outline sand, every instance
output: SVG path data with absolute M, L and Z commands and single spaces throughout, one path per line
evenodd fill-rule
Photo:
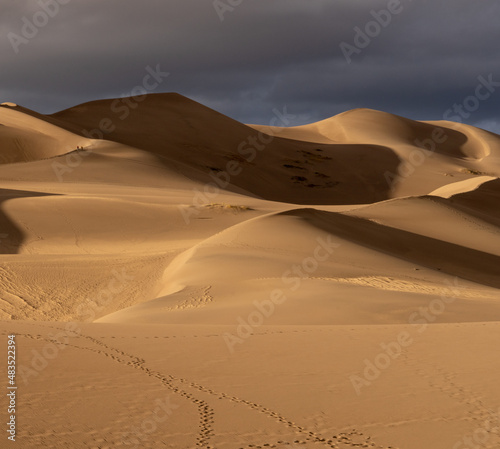
M 500 270 L 500 136 L 462 124 L 447 122 L 419 122 L 369 109 L 352 110 L 323 121 L 299 127 L 244 125 L 177 94 L 152 94 L 125 110 L 123 100 L 97 100 L 46 117 L 10 102 L 0 104 L 0 315 L 3 338 L 15 333 L 17 377 L 16 444 L 21 448 L 307 448 L 346 448 L 359 447 L 421 449 L 500 446 L 500 390 L 497 383 Z

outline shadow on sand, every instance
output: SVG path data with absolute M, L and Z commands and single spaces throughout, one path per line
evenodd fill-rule
M 53 194 L 29 191 L 5 189 L 0 189 L 0 254 L 17 254 L 26 237 L 25 233 L 9 216 L 5 211 L 5 207 L 4 206 L 7 201 L 15 199 L 45 196 L 53 196 Z

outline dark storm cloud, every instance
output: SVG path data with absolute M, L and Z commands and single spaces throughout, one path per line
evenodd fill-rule
M 272 109 L 286 106 L 297 124 L 322 119 L 354 107 L 366 107 L 383 110 L 417 119 L 441 119 L 450 108 L 459 107 L 470 97 L 460 119 L 500 132 L 500 114 L 497 110 L 500 87 L 476 105 L 472 99 L 480 76 L 500 82 L 499 18 L 500 6 L 497 1 L 444 0 L 440 2 L 421 0 L 327 0 L 218 0 L 219 12 L 211 0 L 153 0 L 141 2 L 129 0 L 55 0 L 25 1 L 3 0 L 0 24 L 0 95 L 4 101 L 14 101 L 42 112 L 52 112 L 89 100 L 121 96 L 142 82 L 147 67 L 160 67 L 171 74 L 158 88 L 157 92 L 176 91 L 244 122 L 265 123 L 273 116 Z M 44 8 L 53 12 L 46 25 L 30 30 L 26 22 L 43 21 Z M 374 14 L 382 10 L 394 10 L 390 13 L 376 14 L 386 26 L 376 26 Z M 359 36 L 359 29 L 374 36 L 367 39 Z M 25 41 L 15 41 L 16 53 L 12 44 L 15 34 Z M 23 35 L 23 26 L 34 35 Z

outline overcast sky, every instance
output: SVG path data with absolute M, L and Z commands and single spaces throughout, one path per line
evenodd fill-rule
M 170 73 L 153 92 L 178 92 L 243 122 L 267 124 L 273 115 L 273 108 L 284 109 L 296 116 L 294 124 L 313 122 L 353 108 L 367 107 L 418 119 L 438 120 L 444 117 L 462 121 L 500 133 L 500 2 L 496 0 L 383 0 L 154 0 L 0 0 L 0 101 L 12 101 L 43 113 L 51 113 L 90 100 L 119 97 L 142 85 L 148 67 Z

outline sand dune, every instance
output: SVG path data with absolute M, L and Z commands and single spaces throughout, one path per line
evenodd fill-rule
M 39 119 L 25 113 L 17 108 L 17 106 L 4 106 L 0 108 L 0 163 L 28 162 L 52 157 L 70 152 L 75 150 L 77 146 L 85 146 L 89 144 L 89 140 L 64 130 L 51 124 L 45 120 Z
M 420 122 L 379 111 L 367 109 L 354 109 L 313 124 L 283 129 L 283 136 L 300 140 L 322 143 L 349 143 L 391 145 L 391 147 L 399 145 L 424 146 L 428 139 L 435 140 L 437 153 L 452 157 L 475 159 L 482 159 L 488 156 L 494 151 L 497 156 L 500 149 L 498 139 L 490 133 L 467 125 L 443 121 L 436 121 Z M 264 132 L 272 128 L 258 125 L 254 127 Z
M 412 310 L 440 296 L 456 277 L 460 278 L 458 293 L 462 298 L 475 298 L 477 301 L 460 304 L 462 316 L 448 315 L 453 322 L 498 320 L 500 316 L 491 314 L 497 291 L 480 285 L 497 287 L 500 279 L 498 265 L 499 256 L 364 220 L 342 214 L 308 209 L 299 209 L 248 220 L 203 241 L 178 256 L 167 269 L 163 278 L 166 288 L 158 299 L 102 318 L 98 322 L 212 323 L 231 324 L 237 316 L 246 316 L 252 309 L 256 298 L 268 303 L 272 289 L 282 290 L 287 303 L 268 319 L 268 324 L 389 324 L 404 323 Z M 318 247 L 323 259 L 321 265 L 310 261 Z M 374 308 L 378 309 L 376 316 L 366 311 Z M 376 264 L 382 264 L 383 269 L 378 269 Z M 383 274 L 388 271 L 392 274 L 388 277 Z
M 495 177 L 500 176 L 500 142 L 497 135 L 463 124 L 441 121 L 418 122 L 383 112 L 367 109 L 355 109 L 319 122 L 292 128 L 283 128 L 279 130 L 281 136 L 293 139 L 322 143 L 362 145 L 380 145 L 391 149 L 401 159 L 397 170 L 387 168 L 385 172 L 386 178 L 391 185 L 390 197 L 397 197 L 428 194 L 446 184 L 464 180 L 476 175 L 489 175 Z M 263 132 L 269 132 L 270 128 L 265 126 L 253 126 Z
M 177 94 L 160 94 L 146 97 L 139 107 L 116 115 L 116 100 L 106 100 L 89 103 L 54 114 L 51 118 L 68 124 L 67 128 L 73 130 L 79 128 L 86 132 L 104 136 L 100 124 L 104 117 L 110 119 L 112 131 L 104 135 L 106 139 L 149 151 L 159 156 L 167 166 L 188 175 L 192 179 L 202 182 L 214 182 L 230 190 L 276 201 L 309 204 L 355 204 L 371 202 L 386 198 L 389 194 L 389 185 L 384 176 L 385 170 L 390 169 L 396 170 L 398 159 L 390 148 L 370 145 L 323 145 L 280 138 L 279 133 L 272 136 L 260 134 L 251 128 Z
M 419 449 L 453 447 L 494 420 L 500 405 L 495 348 L 498 339 L 500 272 L 500 136 L 466 125 L 440 121 L 419 122 L 378 111 L 358 108 L 316 123 L 292 128 L 242 124 L 178 94 L 157 94 L 138 99 L 115 99 L 90 102 L 46 117 L 10 102 L 0 105 L 0 316 L 3 334 L 16 333 L 18 341 L 18 379 L 21 396 L 18 436 L 22 448 L 192 447 L 227 449 L 318 447 L 341 449 L 364 447 Z M 484 447 L 499 447 L 499 434 L 490 431 Z M 174 406 L 161 420 L 156 413 L 170 401 Z M 159 420 L 149 433 L 140 426 L 154 418 Z M 68 399 L 68 390 L 78 398 L 76 405 Z

